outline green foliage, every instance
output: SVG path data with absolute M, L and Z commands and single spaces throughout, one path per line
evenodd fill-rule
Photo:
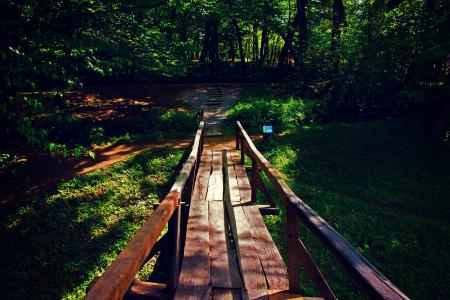
M 363 255 L 380 270 L 412 299 L 430 298 L 445 299 L 450 297 L 450 290 L 446 283 L 450 280 L 447 270 L 450 266 L 450 255 L 444 249 L 450 247 L 450 226 L 448 219 L 450 212 L 450 202 L 446 201 L 450 193 L 450 156 L 449 149 L 441 146 L 433 146 L 423 141 L 425 133 L 420 125 L 410 121 L 383 122 L 379 121 L 353 124 L 335 124 L 303 126 L 289 134 L 274 138 L 270 143 L 258 143 L 257 146 L 269 160 L 287 176 L 287 182 L 301 199 L 313 208 Z M 303 226 L 299 226 L 302 238 L 333 289 L 341 299 L 359 299 L 364 297 L 355 292 L 356 288 L 340 266 L 309 231 Z M 286 238 L 284 228 L 284 219 L 283 215 L 266 217 L 266 222 L 276 242 L 285 256 Z M 311 283 L 306 283 L 307 295 L 313 295 L 314 289 Z M 279 206 L 285 206 L 280 199 Z
M 0 299 L 23 299 L 32 297 L 38 299 L 80 299 L 85 295 L 85 291 L 91 281 L 105 270 L 145 221 L 152 210 L 152 205 L 167 193 L 176 173 L 176 168 L 182 156 L 182 150 L 161 149 L 146 152 L 110 167 L 91 172 L 60 183 L 55 191 L 43 197 L 33 199 L 28 203 L 21 203 L 1 209 L 0 228 L 0 256 L 7 259 L 0 259 L 0 285 Z
M 295 127 L 296 126 L 316 122 L 320 120 L 320 102 L 317 100 L 306 100 L 296 97 L 290 97 L 271 89 L 256 89 L 245 92 L 233 107 L 230 108 L 228 117 L 230 122 L 240 121 L 246 128 L 259 129 L 264 125 L 271 124 L 276 127 L 275 129 L 279 131 Z

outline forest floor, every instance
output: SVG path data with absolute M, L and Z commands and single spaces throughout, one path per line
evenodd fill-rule
M 92 87 L 80 92 L 73 92 L 68 101 L 70 114 L 79 119 L 94 121 L 98 123 L 120 120 L 121 126 L 133 131 L 127 121 L 131 120 L 144 109 L 151 108 L 157 108 L 165 110 L 172 109 L 179 111 L 190 111 L 194 113 L 205 107 L 204 118 L 217 126 L 224 122 L 226 110 L 237 98 L 241 89 L 241 85 L 235 84 L 208 85 L 202 84 L 174 84 L 172 85 L 137 85 Z M 11 202 L 15 202 L 14 206 L 27 199 L 39 196 L 55 187 L 58 182 L 63 179 L 69 179 L 123 160 L 147 150 L 162 148 L 186 149 L 191 141 L 193 131 L 176 138 L 149 138 L 140 136 L 136 139 L 128 138 L 123 141 L 113 136 L 105 136 L 101 145 L 92 145 L 92 150 L 95 154 L 95 158 L 84 156 L 78 159 L 67 159 L 41 151 L 32 151 L 22 154 L 18 161 L 20 172 L 10 179 L 3 180 L 0 195 L 0 207 L 11 204 Z M 212 87 L 220 90 L 223 101 L 222 105 L 208 107 L 208 102 L 211 98 L 209 92 Z

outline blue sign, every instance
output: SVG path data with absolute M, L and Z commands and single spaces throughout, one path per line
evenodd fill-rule
M 263 127 L 263 133 L 266 134 L 273 134 L 273 129 L 272 125 L 266 125 L 264 126 Z

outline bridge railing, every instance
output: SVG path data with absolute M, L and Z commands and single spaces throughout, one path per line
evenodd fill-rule
M 184 197 L 183 201 L 189 203 L 192 192 L 198 166 L 203 148 L 204 122 L 201 121 L 192 144 L 192 149 L 170 191 L 158 206 L 141 228 L 114 261 L 97 280 L 88 292 L 85 298 L 90 300 L 109 299 L 122 299 L 129 289 L 133 282 L 137 273 L 145 262 L 147 258 L 164 228 L 168 224 L 168 231 L 169 247 L 170 252 L 167 288 L 168 292 L 173 292 L 179 277 L 181 248 L 180 239 L 181 211 L 181 198 Z
M 255 146 L 240 122 L 237 122 L 236 137 L 236 148 L 241 150 L 241 161 L 244 162 L 245 155 L 248 155 L 252 162 L 252 176 L 251 180 L 252 194 L 252 201 L 256 201 L 256 188 L 260 188 L 266 195 L 267 189 L 259 173 L 259 169 L 265 173 L 277 193 L 285 201 L 288 244 L 288 254 L 289 288 L 292 293 L 300 293 L 300 269 L 302 265 L 321 295 L 326 299 L 337 299 L 303 243 L 299 238 L 297 221 L 299 218 L 313 234 L 320 240 L 322 244 L 338 261 L 351 276 L 365 294 L 372 299 L 410 299 L 401 291 L 367 260 L 360 254 L 331 226 L 293 192 L 283 179 L 279 171 L 271 165 Z

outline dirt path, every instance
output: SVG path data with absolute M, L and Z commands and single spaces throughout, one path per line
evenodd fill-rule
M 209 85 L 197 84 L 195 85 L 151 86 L 139 86 L 131 87 L 123 86 L 111 87 L 91 88 L 82 93 L 75 93 L 71 99 L 72 113 L 77 116 L 98 119 L 116 118 L 125 113 L 131 114 L 143 107 L 158 105 L 169 108 L 178 107 L 195 111 L 204 108 L 204 116 L 207 123 L 207 133 L 217 136 L 226 118 L 226 113 L 228 109 L 237 99 L 242 89 L 240 84 L 221 84 Z M 47 153 L 35 153 L 28 156 L 23 172 L 24 176 L 16 178 L 0 189 L 0 209 L 11 204 L 16 206 L 33 197 L 38 197 L 44 193 L 55 188 L 58 182 L 63 179 L 69 179 L 103 167 L 109 166 L 144 151 L 163 147 L 178 148 L 187 148 L 191 139 L 179 139 L 158 142 L 121 143 L 95 148 L 96 158 L 85 157 L 77 160 L 68 160 L 56 157 Z M 233 139 L 226 138 L 209 141 L 213 143 L 222 143 L 228 147 L 232 147 Z
M 190 139 L 180 139 L 176 140 L 167 140 L 160 142 L 120 143 L 96 148 L 94 151 L 96 154 L 95 160 L 87 156 L 77 160 L 68 160 L 56 157 L 47 153 L 40 153 L 28 158 L 28 162 L 24 171 L 25 176 L 20 181 L 2 188 L 0 192 L 0 208 L 13 202 L 21 202 L 32 197 L 38 197 L 44 193 L 56 187 L 57 183 L 63 179 L 69 179 L 79 175 L 85 174 L 94 170 L 111 165 L 147 150 L 169 147 L 175 149 L 183 149 L 188 147 L 191 141 Z

